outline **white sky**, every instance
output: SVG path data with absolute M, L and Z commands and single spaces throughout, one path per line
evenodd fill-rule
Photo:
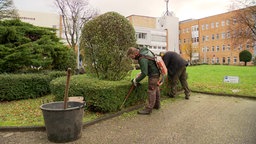
M 133 14 L 138 15 L 148 16 L 155 17 L 161 17 L 166 10 L 166 5 L 165 0 L 89 0 L 90 5 L 98 10 L 103 13 L 110 11 L 115 11 L 125 16 L 128 16 Z M 230 5 L 232 0 L 169 0 L 169 8 L 168 6 L 169 11 L 173 11 L 175 15 L 180 19 L 178 20 L 183 20 L 191 18 L 196 18 L 196 19 L 223 13 L 228 11 Z M 31 11 L 50 12 L 55 12 L 54 0 L 13 0 L 16 8 L 23 10 Z

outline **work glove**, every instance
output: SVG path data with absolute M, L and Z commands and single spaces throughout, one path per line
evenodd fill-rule
M 131 81 L 132 83 L 136 88 L 137 85 L 136 78 L 135 78 Z

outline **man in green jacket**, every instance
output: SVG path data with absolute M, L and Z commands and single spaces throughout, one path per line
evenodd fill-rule
M 153 108 L 158 109 L 160 108 L 160 92 L 158 84 L 160 73 L 157 66 L 155 61 L 147 59 L 145 56 L 148 56 L 154 58 L 154 54 L 146 48 L 139 49 L 134 47 L 130 47 L 127 52 L 127 56 L 135 60 L 138 60 L 139 66 L 140 64 L 141 73 L 138 77 L 133 79 L 132 82 L 135 85 L 133 86 L 137 86 L 137 84 L 147 76 L 148 76 L 148 102 L 143 110 L 138 111 L 138 114 L 145 114 L 143 115 L 151 114 Z

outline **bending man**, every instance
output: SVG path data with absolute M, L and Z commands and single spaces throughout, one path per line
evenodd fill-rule
M 153 108 L 158 109 L 160 108 L 160 91 L 158 85 L 160 74 L 156 64 L 155 61 L 145 58 L 144 56 L 147 56 L 154 57 L 153 53 L 146 48 L 139 49 L 132 47 L 130 47 L 127 52 L 127 56 L 135 60 L 138 60 L 139 66 L 140 64 L 141 73 L 138 77 L 133 79 L 132 81 L 135 86 L 142 80 L 147 76 L 148 76 L 148 102 L 143 110 L 138 111 L 138 114 L 149 114 L 151 113 Z
M 185 99 L 187 99 L 188 100 L 190 95 L 190 91 L 188 87 L 187 78 L 186 67 L 188 66 L 188 62 L 183 59 L 180 55 L 175 52 L 167 51 L 163 56 L 163 60 L 168 70 L 168 79 L 170 90 L 168 93 L 168 96 L 172 98 L 174 98 L 176 93 L 176 87 L 178 83 L 178 79 L 179 80 L 184 90 L 185 95 Z

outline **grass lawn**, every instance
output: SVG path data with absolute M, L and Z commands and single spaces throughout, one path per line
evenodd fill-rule
M 191 90 L 193 90 L 203 92 L 219 93 L 224 94 L 232 94 L 244 96 L 249 96 L 256 97 L 256 67 L 254 66 L 238 66 L 212 65 L 203 65 L 199 66 L 191 66 L 187 67 L 188 79 L 189 86 Z M 224 83 L 224 77 L 226 76 L 238 76 L 239 78 L 239 83 Z
M 3 126 L 44 126 L 44 123 L 42 111 L 41 112 L 40 106 L 44 103 L 48 103 L 53 101 L 53 95 L 48 95 L 43 97 L 35 99 L 21 100 L 17 101 L 5 102 L 1 102 L 0 107 L 0 127 Z M 83 121 L 86 122 L 90 121 L 99 117 L 103 115 L 102 114 L 96 113 L 91 113 L 87 111 L 85 111 Z
M 200 66 L 191 66 L 187 67 L 188 77 L 188 81 L 190 89 L 195 91 L 217 93 L 242 95 L 256 97 L 256 67 L 232 66 L 214 65 L 202 65 Z M 41 98 L 24 100 L 15 101 L 7 102 L 0 102 L 0 127 L 7 126 L 44 126 L 43 116 L 40 107 L 43 103 L 47 103 L 53 101 L 53 95 L 49 95 Z M 85 111 L 83 122 L 87 122 L 100 117 L 104 115 L 97 113 L 92 113 Z M 239 76 L 239 83 L 235 84 L 229 83 L 223 83 L 224 76 Z M 131 73 L 131 79 L 135 77 L 139 71 L 138 70 Z M 125 114 L 125 116 L 129 116 L 131 114 Z M 136 112 L 132 113 L 136 115 Z M 165 102 L 161 103 L 164 104 Z

